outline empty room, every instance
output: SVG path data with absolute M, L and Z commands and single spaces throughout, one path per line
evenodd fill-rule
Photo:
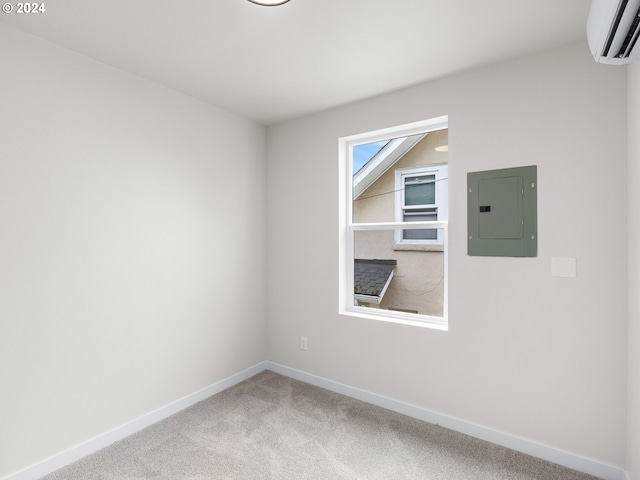
M 0 24 L 0 480 L 231 479 L 493 479 L 640 480 L 640 254 L 640 187 L 640 26 L 640 0 L 450 0 L 271 0 L 114 1 L 48 0 L 34 3 L 3 2 Z

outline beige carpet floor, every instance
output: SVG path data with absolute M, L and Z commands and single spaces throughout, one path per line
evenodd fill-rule
M 595 478 L 520 453 L 368 404 L 270 372 L 266 371 L 77 462 L 45 477 L 46 480 L 148 480 L 274 479 L 451 480 L 479 479 L 542 480 L 585 480 Z

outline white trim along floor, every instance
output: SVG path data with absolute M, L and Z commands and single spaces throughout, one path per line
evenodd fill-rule
M 434 424 L 483 440 L 607 480 L 630 480 L 625 471 L 621 468 L 583 457 L 535 442 L 390 398 L 347 385 L 269 361 L 264 361 L 138 418 L 12 474 L 0 480 L 36 480 L 126 437 L 247 379 L 263 371 L 268 370 L 405 415 Z

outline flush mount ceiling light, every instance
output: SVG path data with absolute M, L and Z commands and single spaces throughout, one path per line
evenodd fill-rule
M 288 2 L 290 0 L 247 0 L 250 2 L 258 5 L 265 6 L 276 6 L 281 5 Z
M 447 152 L 448 150 L 448 145 L 443 145 L 441 146 L 435 147 L 435 150 L 439 152 Z

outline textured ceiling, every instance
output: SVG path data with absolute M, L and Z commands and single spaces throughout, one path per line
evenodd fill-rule
M 267 125 L 398 89 L 449 74 L 572 43 L 586 38 L 585 27 L 590 0 L 293 0 L 279 7 L 261 7 L 244 0 L 108 0 L 45 0 L 46 12 L 37 14 L 0 14 L 0 21 L 113 66 L 167 86 L 225 109 Z

